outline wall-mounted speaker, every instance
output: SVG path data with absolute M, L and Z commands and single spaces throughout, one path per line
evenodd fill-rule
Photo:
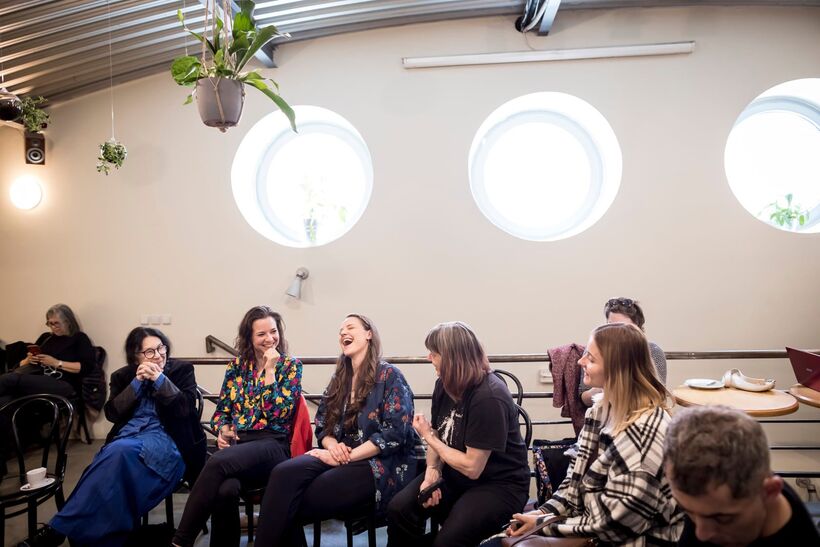
M 34 164 L 41 165 L 45 164 L 45 138 L 42 134 L 26 132 L 24 137 L 25 141 L 25 162 L 28 164 Z

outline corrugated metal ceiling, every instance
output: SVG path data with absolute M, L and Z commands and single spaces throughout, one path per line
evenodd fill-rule
M 52 103 L 105 87 L 109 80 L 109 10 L 114 83 L 119 83 L 168 69 L 172 59 L 184 53 L 186 45 L 192 51 L 197 51 L 197 44 L 180 27 L 176 16 L 177 10 L 183 10 L 188 25 L 195 30 L 202 30 L 205 15 L 204 0 L 0 0 L 0 56 L 6 88 L 19 95 L 44 96 Z M 260 26 L 274 23 L 281 31 L 291 33 L 291 40 L 301 40 L 338 33 L 426 21 L 504 14 L 521 15 L 525 0 L 279 0 L 257 3 L 255 16 Z M 755 1 L 593 0 L 564 0 L 559 10 L 572 9 L 716 4 L 721 5 L 805 5 L 820 6 L 820 1 L 759 0 Z

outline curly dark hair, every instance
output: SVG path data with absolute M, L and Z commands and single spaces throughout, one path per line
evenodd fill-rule
M 605 319 L 609 319 L 610 313 L 617 313 L 627 316 L 639 329 L 644 330 L 645 319 L 643 311 L 638 302 L 638 301 L 628 298 L 620 297 L 609 299 L 604 306 Z
M 242 362 L 250 363 L 255 362 L 255 357 L 252 340 L 253 334 L 253 323 L 257 320 L 269 317 L 274 318 L 279 335 L 279 342 L 276 348 L 279 354 L 283 356 L 287 354 L 288 346 L 285 336 L 285 325 L 281 315 L 267 306 L 261 305 L 254 307 L 247 311 L 239 325 L 238 332 L 235 342 L 235 347 L 239 354 L 240 360 Z

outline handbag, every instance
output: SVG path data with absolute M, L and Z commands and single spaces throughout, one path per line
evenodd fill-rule
M 567 474 L 572 458 L 564 453 L 576 443 L 576 438 L 565 438 L 557 441 L 536 439 L 532 443 L 533 461 L 535 469 L 535 473 L 537 498 L 539 506 L 552 497 L 553 492 L 557 490 Z
M 502 547 L 544 547 L 548 546 L 563 547 L 594 547 L 597 543 L 596 538 L 582 537 L 553 537 L 540 535 L 538 532 L 550 524 L 563 520 L 564 517 L 559 516 L 555 516 L 545 520 L 537 525 L 534 529 L 524 536 L 514 537 L 506 537 L 501 540 Z

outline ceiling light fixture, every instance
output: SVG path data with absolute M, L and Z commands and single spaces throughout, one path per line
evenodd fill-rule
M 495 64 L 502 64 L 528 62 L 556 61 L 666 55 L 683 54 L 693 53 L 695 45 L 694 41 L 615 46 L 566 49 L 543 50 L 437 56 L 421 57 L 406 57 L 401 60 L 403 65 L 406 69 Z

